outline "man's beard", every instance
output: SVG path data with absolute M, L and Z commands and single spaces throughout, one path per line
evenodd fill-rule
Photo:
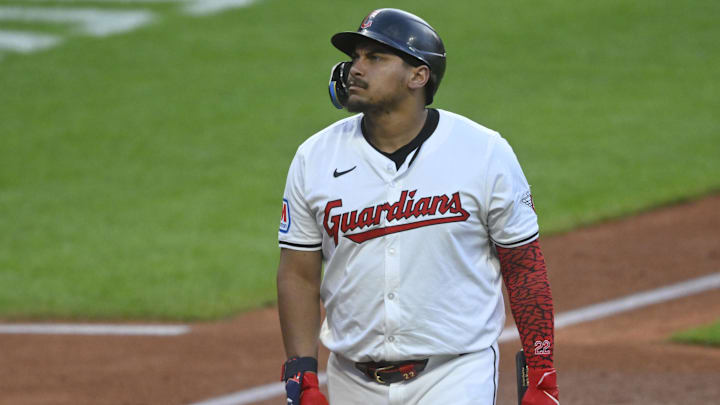
M 373 109 L 373 104 L 369 103 L 364 100 L 352 99 L 354 98 L 350 97 L 347 102 L 346 108 L 348 112 L 357 113 L 364 113 L 368 112 L 372 107 Z
M 352 95 L 349 95 L 348 100 L 346 104 L 346 109 L 350 112 L 356 113 L 361 112 L 366 112 L 372 105 L 362 100 L 353 99 Z M 348 87 L 352 86 L 356 86 L 362 89 L 367 90 L 368 88 L 368 84 L 361 80 L 356 79 L 351 76 L 348 81 Z
M 350 96 L 346 104 L 347 111 L 354 113 L 365 113 L 390 112 L 400 103 L 402 96 L 398 93 L 387 93 L 384 97 L 373 102 L 369 102 L 366 98 L 356 97 Z M 368 87 L 362 87 L 367 91 Z

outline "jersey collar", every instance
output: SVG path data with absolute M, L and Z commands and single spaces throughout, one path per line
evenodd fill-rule
M 420 131 L 418 135 L 407 144 L 403 146 L 394 152 L 390 153 L 384 152 L 378 149 L 369 141 L 365 124 L 364 117 L 361 121 L 360 129 L 365 141 L 374 149 L 395 163 L 396 168 L 398 171 L 412 151 L 417 151 L 413 156 L 408 164 L 409 167 L 417 155 L 421 146 L 435 131 L 439 122 L 439 113 L 436 109 L 430 108 L 428 111 L 427 117 L 423 127 Z

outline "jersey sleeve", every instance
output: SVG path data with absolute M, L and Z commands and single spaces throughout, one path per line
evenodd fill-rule
M 287 178 L 282 204 L 282 208 L 278 238 L 280 247 L 298 250 L 320 250 L 322 245 L 322 234 L 313 212 L 305 198 L 305 170 L 302 156 L 298 151 L 291 164 Z
M 502 138 L 498 138 L 490 155 L 486 181 L 487 205 L 487 221 L 490 237 L 495 244 L 501 247 L 510 248 L 524 245 L 537 239 L 539 234 L 537 218 L 530 188 L 515 154 L 507 141 Z

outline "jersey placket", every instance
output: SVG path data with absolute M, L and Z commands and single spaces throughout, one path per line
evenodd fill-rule
M 383 357 L 387 359 L 398 358 L 402 353 L 397 349 L 402 343 L 402 337 L 396 334 L 400 326 L 399 320 L 403 318 L 399 304 L 402 298 L 398 290 L 400 282 L 400 272 L 402 263 L 399 239 L 397 234 L 390 234 L 380 238 L 383 247 L 385 284 L 383 290 L 383 294 L 385 316 L 383 350 Z M 376 150 L 359 134 L 354 145 L 360 150 L 368 164 L 376 173 L 381 180 L 380 184 L 385 190 L 386 201 L 391 204 L 399 200 L 404 186 L 403 180 L 408 169 L 408 163 L 415 152 L 411 153 L 398 170 L 394 162 Z M 388 223 L 387 214 L 382 217 L 380 227 L 386 227 L 396 224 L 395 221 Z
M 385 313 L 385 351 L 387 358 L 397 358 L 401 353 L 396 349 L 401 343 L 402 337 L 397 335 L 397 331 L 400 327 L 399 321 L 402 317 L 399 301 L 403 298 L 399 296 L 398 288 L 400 283 L 401 259 L 401 248 L 397 234 L 384 235 L 382 240 L 384 245 L 385 267 L 384 303 Z M 399 200 L 403 189 L 403 176 L 408 167 L 405 163 L 397 171 L 394 163 L 387 163 L 386 168 L 387 177 L 386 186 L 386 193 L 387 201 L 394 202 Z M 393 225 L 395 223 L 388 223 L 385 217 L 383 226 Z

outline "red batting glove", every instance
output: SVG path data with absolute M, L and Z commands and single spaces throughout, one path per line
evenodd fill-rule
M 300 405 L 329 405 L 327 400 L 323 393 L 319 389 L 319 383 L 317 374 L 311 372 L 307 372 L 303 374 L 302 385 L 302 390 L 300 396 Z
M 317 373 L 317 359 L 310 357 L 293 357 L 284 364 L 282 370 L 282 379 L 285 383 L 286 397 L 286 401 L 287 405 L 328 405 L 328 401 L 319 389 L 319 383 Z
M 529 385 L 525 394 L 522 400 L 522 405 L 559 405 L 559 391 L 557 385 L 557 374 L 555 368 L 535 369 L 528 369 L 528 379 Z

